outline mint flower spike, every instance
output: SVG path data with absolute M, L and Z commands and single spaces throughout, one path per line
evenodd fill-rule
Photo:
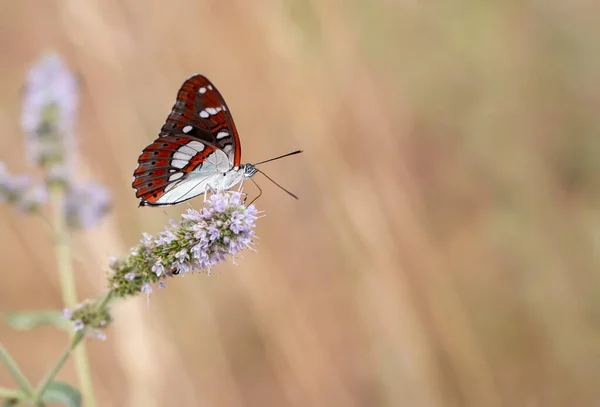
M 64 164 L 73 156 L 72 151 L 74 147 L 73 129 L 78 103 L 77 80 L 60 57 L 55 54 L 49 54 L 44 56 L 28 70 L 22 104 L 22 110 L 21 125 L 26 136 L 27 150 L 30 162 L 46 167 L 56 164 Z
M 225 192 L 212 194 L 205 202 L 202 210 L 188 209 L 178 222 L 171 221 L 164 231 L 154 236 L 145 233 L 139 245 L 132 249 L 128 257 L 111 263 L 112 272 L 109 277 L 109 288 L 113 290 L 116 296 L 125 297 L 144 292 L 148 294 L 152 291 L 151 284 L 159 282 L 159 288 L 164 287 L 164 279 L 177 274 L 183 275 L 196 271 L 203 271 L 210 274 L 214 266 L 229 259 L 233 260 L 244 248 L 254 251 L 255 221 L 261 216 L 253 204 L 246 206 L 244 196 L 241 192 Z

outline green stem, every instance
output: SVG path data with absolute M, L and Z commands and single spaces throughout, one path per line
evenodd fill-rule
M 23 374 L 17 364 L 4 347 L 0 342 L 0 359 L 4 364 L 7 368 L 19 386 L 26 395 L 33 395 L 34 391 L 32 386 L 27 379 Z
M 55 233 L 54 242 L 55 252 L 60 279 L 61 291 L 64 305 L 72 310 L 77 304 L 75 280 L 71 260 L 70 245 L 66 221 L 63 209 L 64 198 L 63 191 L 56 188 L 52 192 L 53 222 L 53 228 Z
M 108 305 L 111 300 L 114 293 L 114 292 L 115 291 L 111 290 L 107 292 L 102 299 L 98 304 L 98 309 L 100 309 Z
M 76 332 L 70 345 L 61 356 L 55 365 L 38 386 L 37 391 L 36 389 L 37 398 L 41 399 L 44 393 L 52 382 L 57 374 L 63 366 L 72 352 L 82 340 L 84 336 L 84 332 L 85 331 L 81 330 Z
M 53 223 L 55 234 L 55 250 L 58 269 L 60 278 L 61 290 L 65 306 L 72 309 L 76 306 L 77 301 L 75 281 L 71 259 L 71 250 L 68 233 L 66 220 L 63 208 L 64 200 L 64 191 L 61 187 L 56 187 L 51 191 L 51 195 L 53 214 Z M 74 353 L 74 359 L 84 404 L 89 407 L 95 407 L 96 405 L 92 380 L 85 346 L 82 344 Z M 75 345 L 77 345 L 84 333 L 77 332 L 73 338 L 73 342 L 67 354 L 62 356 L 68 357 Z M 62 365 L 60 363 L 59 370 Z

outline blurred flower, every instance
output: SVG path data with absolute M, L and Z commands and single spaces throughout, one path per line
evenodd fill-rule
M 57 185 L 64 187 L 68 187 L 72 180 L 72 174 L 73 170 L 65 165 L 57 165 L 50 168 L 47 172 L 46 177 L 46 181 L 49 186 Z
M 71 321 L 73 327 L 75 331 L 86 330 L 87 335 L 101 339 L 105 339 L 106 337 L 100 330 L 104 329 L 113 321 L 109 311 L 108 302 L 103 298 L 98 301 L 90 299 L 84 301 L 76 306 L 73 310 L 66 308 L 63 311 L 63 317 Z
M 48 54 L 29 70 L 23 98 L 21 124 L 26 136 L 27 148 L 30 160 L 34 163 L 47 167 L 57 163 L 64 164 L 69 161 L 72 156 L 71 151 L 74 147 L 73 129 L 78 103 L 77 82 L 75 77 L 58 55 L 54 54 Z
M 110 288 L 121 298 L 142 292 L 150 293 L 152 289 L 151 284 L 170 276 L 192 272 L 196 270 L 203 270 L 210 274 L 212 267 L 230 257 L 234 258 L 243 249 L 252 249 L 255 223 L 259 213 L 253 205 L 246 207 L 242 198 L 242 194 L 238 192 L 225 192 L 213 195 L 206 201 L 202 210 L 188 209 L 179 222 L 171 221 L 169 226 L 155 237 L 144 233 L 140 244 L 131 250 L 129 257 L 112 263 L 112 273 L 109 277 Z
M 48 201 L 48 191 L 46 185 L 42 183 L 32 186 L 24 191 L 18 203 L 18 207 L 25 212 L 30 212 L 35 211 L 41 209 L 42 205 Z
M 72 184 L 68 186 L 64 206 L 68 225 L 73 228 L 82 229 L 87 229 L 95 225 L 110 210 L 110 196 L 107 190 L 103 186 L 92 181 L 88 181 L 81 184 Z
M 0 162 L 0 201 L 6 201 L 14 205 L 25 212 L 31 212 L 39 209 L 47 201 L 48 197 L 46 186 L 43 184 L 34 184 L 33 180 L 30 176 L 23 174 L 13 175 L 8 172 L 4 163 Z

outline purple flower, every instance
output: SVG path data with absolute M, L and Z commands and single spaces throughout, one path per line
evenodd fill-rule
M 221 195 L 217 194 L 213 194 L 215 195 L 211 195 L 207 202 L 209 206 L 210 207 L 206 210 L 211 214 L 215 212 L 220 213 L 224 213 L 226 210 L 226 205 L 230 203 L 230 200 L 225 200 L 221 199 Z
M 107 337 L 105 333 L 97 329 L 93 329 L 88 333 L 88 337 L 89 336 L 96 339 L 101 340 L 103 341 L 107 339 Z
M 26 212 L 30 212 L 38 209 L 44 204 L 48 201 L 48 191 L 45 184 L 37 184 L 25 190 L 21 196 L 17 206 L 23 211 Z
M 175 254 L 175 258 L 181 262 L 184 262 L 189 259 L 189 255 L 186 248 L 184 248 Z
M 31 188 L 33 184 L 33 180 L 30 176 L 22 174 L 16 175 L 9 174 L 4 168 L 0 176 L 0 197 L 9 202 L 14 203 L 18 202 L 27 189 Z
M 73 315 L 73 314 L 72 310 L 68 308 L 64 308 L 63 311 L 63 317 L 67 319 L 71 319 Z
M 136 275 L 136 273 L 134 272 L 130 272 L 125 275 L 124 274 L 124 279 L 131 281 L 135 279 Z
M 172 265 L 172 270 L 176 271 L 178 275 L 179 274 L 183 276 L 185 273 L 190 272 L 193 270 L 193 265 L 190 263 L 182 261 L 174 261 Z
M 143 233 L 143 237 L 141 241 L 142 245 L 149 249 L 153 247 L 154 245 L 154 238 L 149 234 L 145 232 Z
M 152 272 L 156 274 L 156 276 L 161 276 L 164 272 L 164 267 L 160 261 L 161 260 L 157 260 L 155 264 L 151 267 Z
M 102 186 L 92 181 L 88 181 L 81 184 L 72 184 L 67 191 L 64 208 L 69 226 L 81 229 L 87 229 L 97 224 L 110 208 L 110 198 L 107 190 Z
M 211 241 L 213 241 L 219 238 L 221 234 L 220 230 L 216 225 L 212 225 L 207 228 L 207 231 Z
M 58 55 L 50 54 L 41 58 L 39 62 L 30 69 L 27 75 L 26 84 L 22 105 L 22 111 L 21 124 L 26 136 L 27 146 L 30 160 L 34 163 L 46 166 L 50 163 L 65 163 L 69 161 L 70 151 L 74 148 L 73 129 L 78 103 L 77 80 Z
M 234 212 L 231 217 L 230 224 L 230 228 L 235 234 L 239 234 L 242 229 L 243 223 L 243 216 L 238 212 Z
M 4 164 L 0 161 L 0 201 L 6 201 L 16 206 L 24 212 L 31 212 L 37 210 L 47 201 L 48 197 L 46 186 L 43 184 L 34 184 L 33 180 L 30 176 L 23 174 L 13 175 L 8 173 Z
M 174 274 L 183 274 L 199 270 L 209 273 L 215 265 L 235 256 L 244 249 L 252 250 L 255 222 L 259 214 L 253 205 L 245 206 L 239 192 L 227 192 L 212 195 L 206 202 L 203 210 L 188 209 L 179 222 L 171 222 L 169 226 L 154 239 L 148 235 L 144 235 L 140 245 L 132 250 L 128 258 L 118 263 L 118 267 L 113 267 L 113 274 L 110 278 L 109 286 L 114 288 L 117 295 L 123 297 L 142 292 L 151 292 L 150 283 L 155 283 Z M 125 275 L 133 270 L 137 270 L 136 286 L 123 281 Z
M 164 246 L 169 245 L 169 244 L 177 239 L 175 235 L 172 232 L 172 231 L 167 228 L 164 232 L 159 233 L 159 237 L 155 241 L 156 245 L 160 246 Z

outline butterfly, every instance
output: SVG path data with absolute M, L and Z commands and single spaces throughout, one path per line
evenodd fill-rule
M 136 192 L 136 197 L 140 199 L 140 206 L 170 205 L 179 203 L 211 191 L 223 191 L 231 188 L 260 171 L 255 165 L 302 152 L 301 150 L 255 164 L 241 164 L 241 148 L 239 135 L 228 107 L 219 91 L 204 75 L 196 74 L 187 79 L 179 89 L 176 101 L 156 140 L 145 148 L 138 159 L 138 165 L 134 172 L 132 185 Z M 298 199 L 295 195 L 284 189 L 288 193 Z

